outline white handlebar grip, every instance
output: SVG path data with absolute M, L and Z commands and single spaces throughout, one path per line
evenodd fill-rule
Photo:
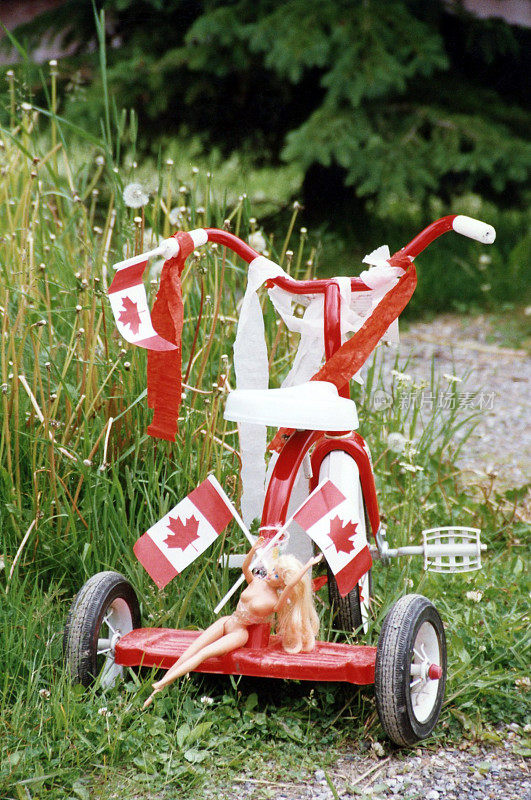
M 493 226 L 476 219 L 463 215 L 457 215 L 454 219 L 452 224 L 453 230 L 460 234 L 486 244 L 492 244 L 495 240 L 496 236 L 496 232 Z
M 173 258 L 178 255 L 179 251 L 179 244 L 175 238 L 170 238 L 163 240 L 160 246 L 160 255 L 166 260 Z

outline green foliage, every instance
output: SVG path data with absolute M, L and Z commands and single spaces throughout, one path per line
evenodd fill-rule
M 246 278 L 243 266 L 217 248 L 192 261 L 182 283 L 185 303 L 184 365 L 191 364 L 177 444 L 156 443 L 146 437 L 145 353 L 118 340 L 103 289 L 114 260 L 153 243 L 177 224 L 186 229 L 206 225 L 223 226 L 225 218 L 244 238 L 255 224 L 247 197 L 241 196 L 228 206 L 206 170 L 190 171 L 183 163 L 162 165 L 144 209 L 128 209 L 123 200 L 124 185 L 137 177 L 129 158 L 136 140 L 136 119 L 119 114 L 107 94 L 108 123 L 98 138 L 58 116 L 54 102 L 40 113 L 30 106 L 8 106 L 10 121 L 2 130 L 0 188 L 7 201 L 0 207 L 0 404 L 0 641 L 0 795 L 10 797 L 87 798 L 162 794 L 200 798 L 205 787 L 216 790 L 237 775 L 260 780 L 303 780 L 318 766 L 327 769 L 344 746 L 365 749 L 380 736 L 371 688 L 194 677 L 161 696 L 146 714 L 139 710 L 153 677 L 150 672 L 128 674 L 124 684 L 105 692 L 70 686 L 60 660 L 62 631 L 71 597 L 89 576 L 103 568 L 119 569 L 131 579 L 141 596 L 143 619 L 147 625 L 205 625 L 229 582 L 227 571 L 210 571 L 222 549 L 241 549 L 241 534 L 233 528 L 185 582 L 177 581 L 159 593 L 131 553 L 134 540 L 212 470 L 236 502 L 238 497 L 237 436 L 220 414 L 222 374 L 231 379 L 229 354 L 235 331 L 236 310 Z M 396 380 L 391 407 L 377 413 L 370 400 L 381 379 L 376 365 L 359 397 L 360 416 L 376 462 L 382 510 L 393 543 L 415 542 L 419 529 L 445 521 L 466 524 L 471 518 L 484 530 L 489 550 L 483 574 L 450 577 L 444 585 L 412 561 L 384 570 L 375 566 L 374 620 L 366 641 L 375 643 L 385 611 L 405 590 L 420 591 L 436 599 L 448 626 L 450 673 L 446 710 L 429 746 L 453 737 L 499 741 L 495 726 L 504 721 L 526 722 L 527 709 L 522 700 L 529 655 L 525 637 L 524 547 L 526 531 L 516 515 L 519 492 L 499 496 L 464 485 L 454 468 L 456 434 L 470 424 L 451 409 L 434 414 L 423 431 L 414 407 L 400 402 L 408 387 Z M 298 208 L 272 254 L 297 276 L 313 276 L 317 258 L 305 232 L 293 233 Z M 297 337 L 281 334 L 273 366 L 273 380 L 278 383 L 292 359 Z M 387 435 L 398 430 L 409 439 L 407 454 L 399 457 L 387 447 Z M 336 637 L 327 603 L 318 599 L 322 636 Z M 265 309 L 270 346 L 276 330 L 271 307 Z M 466 591 L 482 591 L 485 602 L 476 605 L 466 598 Z M 191 352 L 196 324 L 199 345 Z
M 210 0 L 206 3 L 111 0 L 97 5 L 108 11 L 109 31 L 120 43 L 109 52 L 109 84 L 120 105 L 138 108 L 143 128 L 152 125 L 153 136 L 142 140 L 144 150 L 156 143 L 162 132 L 191 131 L 220 146 L 226 155 L 238 150 L 251 155 L 255 164 L 286 162 L 304 176 L 312 166 L 339 167 L 351 199 L 357 198 L 358 212 L 392 220 L 396 204 L 425 203 L 431 198 L 457 196 L 472 192 L 494 200 L 503 207 L 525 208 L 525 188 L 531 157 L 527 136 L 529 117 L 525 104 L 525 68 L 520 61 L 526 49 L 527 33 L 500 20 L 481 20 L 440 3 L 362 0 L 228 0 Z M 73 18 L 87 39 L 94 35 L 85 4 L 67 2 L 39 23 L 63 28 Z M 98 75 L 83 104 L 70 103 L 69 114 L 83 124 L 97 124 L 100 106 Z M 310 181 L 305 187 L 305 201 L 316 209 Z

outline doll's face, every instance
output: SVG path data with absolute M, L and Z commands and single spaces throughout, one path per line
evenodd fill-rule
M 277 568 L 273 566 L 268 570 L 266 578 L 267 581 L 272 587 L 277 588 L 283 585 L 283 581 L 279 574 Z

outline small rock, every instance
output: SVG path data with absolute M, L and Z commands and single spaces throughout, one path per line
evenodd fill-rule
M 439 800 L 439 794 L 440 793 L 435 790 L 431 790 L 425 795 L 426 800 Z

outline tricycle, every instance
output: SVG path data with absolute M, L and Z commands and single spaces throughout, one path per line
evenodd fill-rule
M 148 402 L 155 412 L 149 432 L 161 438 L 174 439 L 180 398 L 180 333 L 183 313 L 179 279 L 187 257 L 208 241 L 229 248 L 249 265 L 249 282 L 242 303 L 234 350 L 237 385 L 227 396 L 224 418 L 239 423 L 243 488 L 241 517 L 212 475 L 138 540 L 134 551 L 160 588 L 177 575 L 210 544 L 233 517 L 253 547 L 247 556 L 230 556 L 229 566 L 243 568 L 241 579 L 214 611 L 218 612 L 241 582 L 247 581 L 248 603 L 240 601 L 234 614 L 219 619 L 205 632 L 141 627 L 139 599 L 129 581 L 117 572 L 100 572 L 87 581 L 72 603 L 64 635 L 64 656 L 74 681 L 110 687 L 126 668 L 142 666 L 168 670 L 168 679 L 156 682 L 147 706 L 162 687 L 187 671 L 315 681 L 342 681 L 357 685 L 374 684 L 377 709 L 383 729 L 395 744 L 408 746 L 428 736 L 436 725 L 443 702 L 447 670 L 446 643 L 442 619 L 431 601 L 418 594 L 406 594 L 393 605 L 384 619 L 377 646 L 318 641 L 314 636 L 299 646 L 288 646 L 281 621 L 272 636 L 272 615 L 287 605 L 294 614 L 296 585 L 309 587 L 316 545 L 326 558 L 328 591 L 337 627 L 363 636 L 369 625 L 372 560 L 386 564 L 399 556 L 423 554 L 425 568 L 440 572 L 467 571 L 481 567 L 481 533 L 475 528 L 445 527 L 423 531 L 423 545 L 391 549 L 380 516 L 370 452 L 359 432 L 356 405 L 350 397 L 350 382 L 380 340 L 393 337 L 397 318 L 417 285 L 414 260 L 434 239 L 451 230 L 487 244 L 495 240 L 492 226 L 461 215 L 451 215 L 433 222 L 393 256 L 383 247 L 364 259 L 370 266 L 358 277 L 298 281 L 229 231 L 208 228 L 176 233 L 155 249 L 115 264 L 116 274 L 108 291 L 118 330 L 128 342 L 148 349 Z M 288 328 L 301 334 L 295 364 L 281 388 L 269 389 L 263 323 L 257 291 L 263 285 Z M 165 257 L 159 293 L 151 314 L 141 278 L 150 257 Z M 279 429 L 268 448 L 272 453 L 267 476 L 264 457 L 267 425 Z M 297 560 L 289 578 L 281 575 L 282 559 L 288 556 Z M 249 533 L 249 521 L 260 515 L 259 539 Z M 305 307 L 304 316 L 293 314 L 292 302 Z

